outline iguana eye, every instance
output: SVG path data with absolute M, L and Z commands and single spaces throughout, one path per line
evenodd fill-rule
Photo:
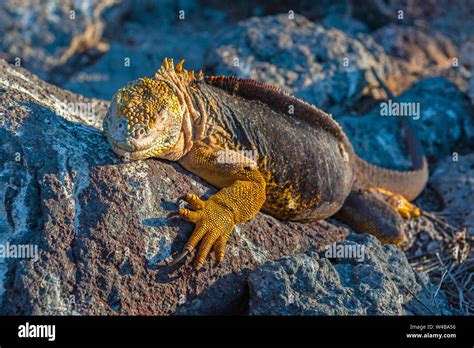
M 122 123 L 119 123 L 118 126 L 119 130 L 120 129 L 123 127 Z

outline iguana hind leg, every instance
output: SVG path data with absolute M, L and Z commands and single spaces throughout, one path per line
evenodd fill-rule
M 378 188 L 370 188 L 369 190 L 370 192 L 379 193 L 389 205 L 393 207 L 404 219 L 408 219 L 414 217 L 420 217 L 421 213 L 420 209 L 415 205 L 411 203 L 405 198 L 400 194 L 394 193 L 385 189 L 376 187 Z
M 403 227 L 403 221 L 399 213 L 376 192 L 363 189 L 359 189 L 351 192 L 343 206 L 335 216 L 339 220 L 345 223 L 360 233 L 368 233 L 374 235 L 383 243 L 389 243 L 397 245 L 401 245 L 405 237 Z

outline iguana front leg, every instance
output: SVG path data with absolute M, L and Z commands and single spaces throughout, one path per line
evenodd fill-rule
M 233 151 L 220 149 L 200 142 L 196 142 L 190 152 L 179 161 L 183 167 L 221 190 L 205 201 L 193 194 L 188 194 L 185 198 L 193 210 L 182 208 L 177 214 L 196 225 L 193 233 L 186 244 L 183 253 L 178 257 L 177 261 L 189 253 L 200 243 L 195 262 L 195 267 L 199 269 L 204 263 L 212 247 L 213 247 L 217 261 L 221 261 L 224 257 L 225 247 L 235 225 L 249 220 L 256 215 L 264 203 L 266 196 L 265 191 L 266 183 L 255 162 Z

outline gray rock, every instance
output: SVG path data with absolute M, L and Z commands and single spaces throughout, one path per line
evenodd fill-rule
M 3 53 L 3 57 L 11 63 L 15 63 L 37 73 L 43 78 L 60 78 L 54 70 L 65 65 L 73 57 L 76 65 L 81 60 L 80 66 L 91 61 L 91 56 L 97 57 L 108 49 L 102 38 L 105 24 L 102 17 L 105 11 L 118 4 L 121 0 L 88 0 L 82 1 L 68 0 L 59 2 L 52 0 L 40 1 L 28 0 L 26 1 L 2 1 L 0 5 L 0 49 Z
M 471 1 L 462 1 L 453 6 L 451 0 L 437 0 L 436 2 L 421 0 L 412 1 L 409 6 L 405 0 L 378 1 L 380 0 L 355 0 L 353 3 L 352 14 L 355 18 L 361 20 L 372 30 L 378 29 L 391 23 L 396 25 L 415 26 L 430 34 L 434 32 L 440 32 L 447 36 L 455 43 L 459 45 L 471 38 L 474 32 L 471 24 L 474 5 Z
M 474 105 L 474 40 L 470 39 L 472 40 L 465 42 L 461 48 L 460 52 L 460 56 L 459 60 L 462 65 L 468 72 L 469 77 L 466 88 L 466 91 L 471 101 L 471 104 Z
M 415 28 L 421 32 L 433 38 L 441 34 L 451 40 L 458 49 L 474 37 L 474 26 L 471 25 L 472 21 L 472 13 L 474 10 L 474 2 L 470 1 L 462 1 L 453 6 L 451 0 L 438 0 L 434 2 L 422 0 L 412 1 L 408 7 L 405 0 L 393 0 L 389 1 L 371 0 L 355 0 L 352 4 L 352 11 L 349 13 L 355 18 L 365 23 L 375 34 L 379 30 L 385 31 L 387 27 L 400 26 L 400 29 Z M 414 55 L 420 51 L 426 49 L 421 46 L 419 47 L 412 47 Z M 403 46 L 399 46 L 403 52 L 411 45 L 408 41 Z M 389 46 L 393 44 L 398 46 L 396 37 L 394 42 L 386 41 Z M 437 59 L 439 53 L 434 53 L 432 58 Z
M 246 280 L 248 271 L 257 265 L 290 254 L 344 239 L 348 233 L 348 228 L 325 222 L 310 224 L 281 222 L 261 213 L 250 222 L 237 226 L 227 248 L 225 260 L 217 266 L 211 258 L 199 272 L 192 271 L 189 257 L 180 268 L 162 266 L 163 260 L 169 260 L 181 251 L 193 228 L 191 223 L 166 216 L 179 208 L 178 198 L 190 191 L 205 197 L 216 190 L 190 174 L 176 164 L 155 160 L 123 162 L 115 157 L 100 129 L 100 122 L 109 104 L 103 100 L 89 99 L 48 84 L 20 68 L 15 68 L 0 59 L 0 140 L 0 244 L 31 245 L 39 247 L 39 259 L 1 259 L 0 267 L 2 314 L 82 314 L 127 314 L 132 315 L 188 313 L 197 314 L 243 313 L 247 301 Z
M 353 18 L 349 16 L 336 13 L 331 13 L 323 19 L 322 24 L 326 29 L 334 28 L 339 30 L 349 35 L 354 36 L 359 33 L 367 34 L 369 31 L 366 24 Z
M 440 290 L 433 299 L 437 288 L 428 282 L 427 277 L 414 272 L 402 251 L 392 245 L 382 246 L 375 237 L 366 234 L 362 235 L 352 234 L 336 247 L 361 248 L 363 258 L 325 258 L 326 252 L 319 254 L 313 251 L 286 257 L 260 266 L 250 272 L 248 280 L 250 291 L 249 311 L 251 315 L 427 315 L 448 315 L 452 313 L 448 306 L 445 295 Z
M 391 24 L 383 27 L 372 34 L 374 38 L 384 49 L 387 54 L 394 57 L 400 58 L 409 64 L 408 71 L 414 71 L 422 73 L 422 70 L 433 66 L 437 66 L 441 68 L 452 66 L 452 58 L 458 57 L 456 50 L 450 39 L 441 34 L 437 34 L 429 35 L 416 28 Z
M 474 186 L 472 181 L 474 177 L 474 153 L 465 155 L 454 154 L 443 159 L 439 164 L 430 179 L 430 183 L 442 199 L 444 207 L 444 215 L 448 217 L 453 221 L 468 229 L 468 233 L 474 237 L 474 212 L 472 208 L 474 205 Z
M 68 81 L 61 83 L 61 87 L 86 96 L 93 96 L 99 98 L 110 99 L 115 92 L 124 85 L 140 77 L 153 75 L 160 66 L 165 57 L 173 58 L 176 62 L 182 59 L 186 60 L 185 66 L 189 69 L 201 70 L 204 65 L 204 57 L 212 43 L 212 33 L 228 25 L 225 15 L 215 11 L 210 14 L 208 10 L 198 7 L 197 2 L 189 1 L 164 0 L 159 2 L 154 1 L 124 2 L 115 12 L 121 11 L 127 14 L 126 21 L 118 15 L 116 21 L 111 21 L 107 23 L 106 33 L 111 41 L 110 48 L 96 63 L 78 71 L 74 71 Z M 184 19 L 178 19 L 179 11 L 183 11 Z
M 383 50 L 370 36 L 359 34 L 356 39 L 336 29 L 327 29 L 311 22 L 302 16 L 296 14 L 292 20 L 287 14 L 265 17 L 254 17 L 244 21 L 217 36 L 214 47 L 207 56 L 206 67 L 218 74 L 231 75 L 254 79 L 275 85 L 308 101 L 329 112 L 338 113 L 345 111 L 366 95 L 375 96 L 379 95 L 378 85 L 369 69 L 374 68 L 381 77 L 386 78 L 392 74 L 394 68 Z
M 159 2 L 149 0 L 137 2 L 128 0 L 84 1 L 68 0 L 63 2 L 51 1 L 43 1 L 40 6 L 37 0 L 22 1 L 18 7 L 16 1 L 8 1 L 0 3 L 0 57 L 14 63 L 21 58 L 19 65 L 37 74 L 42 78 L 63 88 L 90 97 L 109 99 L 118 88 L 135 79 L 152 74 L 159 68 L 164 57 L 172 57 L 176 60 L 186 58 L 186 67 L 200 70 L 204 64 L 204 56 L 212 42 L 212 32 L 227 25 L 225 14 L 199 7 L 198 2 L 187 0 L 163 0 Z M 178 19 L 179 11 L 184 11 L 184 19 Z M 74 19 L 69 18 L 74 10 Z
M 413 103 L 419 106 L 420 114 L 419 120 L 410 119 L 412 125 L 421 141 L 424 152 L 433 160 L 438 160 L 461 149 L 474 147 L 474 117 L 472 108 L 466 96 L 452 83 L 444 78 L 428 78 L 417 83 L 396 99 L 401 103 Z M 337 119 L 348 135 L 358 154 L 371 162 L 391 168 L 405 169 L 410 167 L 410 163 L 399 123 L 399 117 L 381 116 L 381 109 L 380 104 L 366 115 L 359 117 L 338 117 Z
M 467 41 L 472 39 L 474 34 L 474 27 L 471 25 L 472 21 L 472 11 L 474 11 L 474 3 L 470 1 L 459 2 L 456 6 L 450 6 L 452 3 L 448 0 L 441 0 L 437 5 L 436 15 L 425 16 L 428 23 L 424 27 L 434 28 L 450 38 L 459 47 L 461 46 Z M 426 11 L 425 14 L 427 14 L 431 11 Z M 427 2 L 419 2 L 423 4 Z
M 471 101 L 471 104 L 474 105 L 474 76 L 470 78 L 468 82 L 468 94 Z
M 390 56 L 393 63 L 397 65 L 400 76 L 394 77 L 395 82 L 390 85 L 391 89 L 397 94 L 405 90 L 415 82 L 423 78 L 442 75 L 448 75 L 447 71 L 451 69 L 450 73 L 459 72 L 459 70 L 453 67 L 453 59 L 459 57 L 453 44 L 450 39 L 439 33 L 434 33 L 430 35 L 414 27 L 405 26 L 390 24 L 379 29 L 372 33 L 373 38 L 383 47 L 386 53 Z
M 474 72 L 474 39 L 471 39 L 471 40 L 464 43 L 463 44 L 460 50 L 460 52 L 459 63 L 463 65 L 467 70 L 471 71 L 471 73 Z

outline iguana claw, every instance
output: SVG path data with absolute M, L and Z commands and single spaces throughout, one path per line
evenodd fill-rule
M 204 201 L 194 194 L 187 194 L 184 198 L 190 205 L 193 210 L 183 208 L 178 211 L 179 216 L 195 224 L 196 226 L 183 251 L 178 257 L 169 264 L 169 266 L 175 265 L 188 255 L 199 244 L 199 246 L 194 266 L 197 270 L 202 267 L 211 249 L 215 250 L 216 260 L 221 261 L 224 256 L 225 247 L 232 231 L 235 223 L 233 219 L 233 215 L 223 203 L 218 201 L 215 195 L 206 201 Z
M 168 263 L 167 265 L 170 267 L 176 265 L 178 263 L 183 259 L 189 254 L 189 250 L 185 249 L 180 255 L 173 260 Z

